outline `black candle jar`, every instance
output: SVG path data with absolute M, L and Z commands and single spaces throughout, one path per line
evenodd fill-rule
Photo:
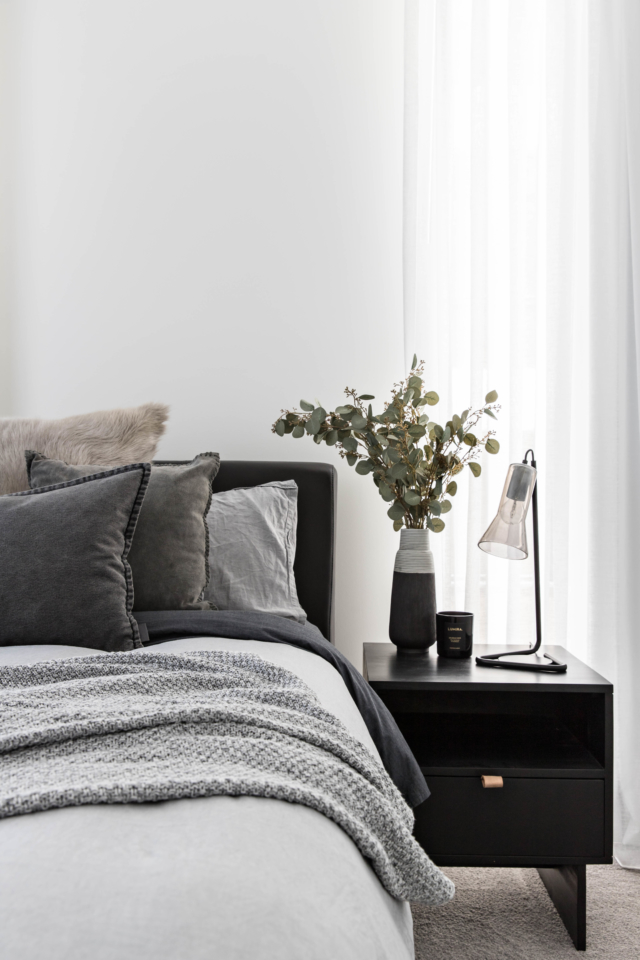
M 436 614 L 437 632 L 437 651 L 439 656 L 454 659 L 470 657 L 472 652 L 473 638 L 473 614 L 461 611 L 443 611 Z

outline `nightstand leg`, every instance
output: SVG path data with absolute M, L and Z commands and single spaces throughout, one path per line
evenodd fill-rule
M 577 950 L 586 950 L 586 865 L 567 865 L 549 868 L 538 868 L 539 874 L 560 916 L 572 939 Z

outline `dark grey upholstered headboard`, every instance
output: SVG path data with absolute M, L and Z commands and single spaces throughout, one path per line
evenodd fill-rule
M 222 460 L 218 474 L 213 483 L 214 493 L 238 487 L 254 486 L 273 481 L 293 479 L 298 485 L 298 514 L 297 545 L 294 569 L 299 599 L 311 623 L 318 627 L 325 637 L 333 643 L 334 638 L 333 621 L 333 595 L 337 475 L 334 467 L 323 463 Z
M 298 486 L 298 514 L 297 545 L 294 569 L 299 599 L 311 623 L 318 627 L 327 639 L 334 643 L 333 614 L 333 596 L 337 475 L 334 467 L 323 463 L 222 460 L 218 474 L 213 483 L 214 493 L 238 487 L 254 486 L 273 481 L 294 480 Z

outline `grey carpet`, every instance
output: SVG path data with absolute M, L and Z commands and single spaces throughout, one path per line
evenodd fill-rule
M 614 865 L 587 867 L 587 953 L 577 953 L 536 871 L 532 869 L 445 868 L 444 872 L 456 883 L 456 896 L 452 902 L 442 907 L 412 906 L 417 960 L 555 960 L 585 956 L 594 960 L 636 960 L 640 957 L 640 871 L 629 871 Z

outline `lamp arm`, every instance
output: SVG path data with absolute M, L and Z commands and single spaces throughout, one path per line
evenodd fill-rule
M 539 651 L 542 641 L 541 604 L 540 577 L 539 550 L 538 498 L 537 495 L 537 475 L 532 495 L 533 549 L 534 547 L 534 575 L 535 597 L 536 625 L 536 641 L 535 646 L 531 649 L 531 653 Z M 530 448 L 525 454 L 523 463 L 527 464 L 529 454 L 531 454 L 531 466 L 537 470 L 537 466 L 534 451 Z

